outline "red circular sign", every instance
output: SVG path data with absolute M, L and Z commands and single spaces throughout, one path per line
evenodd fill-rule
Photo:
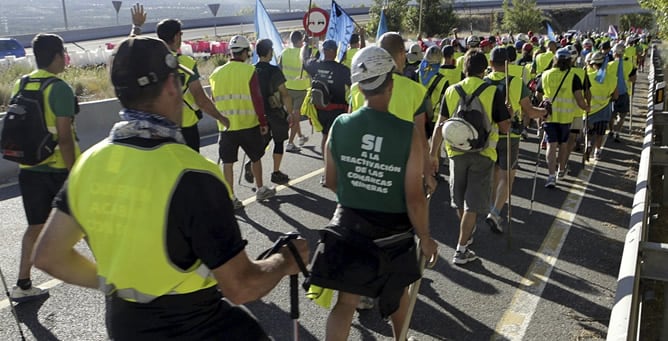
M 304 15 L 303 20 L 303 26 L 308 36 L 320 36 L 325 34 L 327 30 L 329 22 L 329 13 L 323 9 L 317 7 L 313 7 Z

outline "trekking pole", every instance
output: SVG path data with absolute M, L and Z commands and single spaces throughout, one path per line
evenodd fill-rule
M 19 333 L 22 341 L 25 341 L 26 339 L 21 326 L 20 323 L 18 316 L 13 303 L 12 303 L 10 294 L 6 282 L 4 275 L 0 267 L 0 276 L 6 294 L 9 301 L 9 304 L 11 308 L 12 315 L 14 316 Z
M 263 252 L 258 256 L 257 260 L 265 259 L 279 251 L 282 246 L 287 246 L 295 259 L 300 270 L 307 279 L 309 277 L 309 273 L 303 260 L 291 240 L 298 239 L 301 235 L 295 232 L 290 232 L 279 237 L 271 248 Z M 299 318 L 300 314 L 299 309 L 298 274 L 290 275 L 290 316 L 293 321 L 293 340 L 299 340 Z
M 584 126 L 583 130 L 584 136 L 584 144 L 585 144 L 583 153 L 582 158 L 582 165 L 583 169 L 585 168 L 587 160 L 588 162 L 589 160 L 591 151 L 589 147 L 589 133 L 588 120 L 589 112 L 585 112 L 585 116 L 583 124 Z
M 537 174 L 540 161 L 541 149 L 541 144 L 543 137 L 544 139 L 543 133 L 542 131 L 539 135 L 538 149 L 537 154 L 535 166 L 534 176 L 530 204 L 530 209 L 529 214 L 531 215 L 533 210 L 533 206 L 537 181 Z
M 241 185 L 241 180 L 243 175 L 245 171 L 245 166 L 247 154 L 245 152 L 244 155 L 242 159 L 241 165 L 242 167 L 240 173 L 239 171 L 238 184 Z
M 507 199 L 508 203 L 507 216 L 507 248 L 510 249 L 511 247 L 511 243 L 512 205 L 512 195 L 511 190 L 512 186 L 511 181 L 511 164 L 512 166 L 511 157 L 512 156 L 511 149 L 511 130 L 510 128 L 506 135 L 507 159 L 506 165 L 507 169 Z M 512 108 L 509 97 L 510 88 L 510 84 L 508 76 L 508 59 L 505 62 L 505 67 L 504 71 L 505 75 L 505 102 L 506 106 Z M 514 119 L 514 111 L 511 114 L 511 126 Z

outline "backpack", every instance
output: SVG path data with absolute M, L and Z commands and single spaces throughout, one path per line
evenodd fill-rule
M 460 84 L 453 85 L 460 97 L 459 102 L 453 115 L 446 121 L 453 121 L 457 123 L 450 126 L 457 127 L 457 135 L 462 136 L 468 141 L 467 148 L 460 148 L 455 144 L 451 144 L 452 149 L 462 152 L 479 152 L 490 146 L 489 140 L 489 136 L 492 130 L 492 125 L 479 97 L 491 84 L 484 82 L 470 95 L 467 95 Z M 462 133 L 461 129 L 468 129 L 468 131 Z
M 331 95 L 330 93 L 328 84 L 326 82 L 316 79 L 312 79 L 311 84 L 312 93 L 311 99 L 311 103 L 317 107 L 315 108 L 323 108 L 329 105 L 331 99 Z
M 57 143 L 53 135 L 47 128 L 44 113 L 44 104 L 43 93 L 46 87 L 61 79 L 54 77 L 30 79 L 27 75 L 21 78 L 18 92 L 12 98 L 5 117 L 0 138 L 0 149 L 4 159 L 26 165 L 36 165 L 48 158 L 54 153 Z M 26 85 L 30 82 L 37 82 L 41 84 L 38 90 L 25 90 Z

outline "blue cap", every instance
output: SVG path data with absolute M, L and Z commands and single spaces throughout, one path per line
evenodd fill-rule
M 337 50 L 338 46 L 338 45 L 335 40 L 329 39 L 324 41 L 322 46 L 323 48 L 323 50 Z
M 558 59 L 569 59 L 571 58 L 571 54 L 568 48 L 561 48 L 556 51 L 556 55 Z

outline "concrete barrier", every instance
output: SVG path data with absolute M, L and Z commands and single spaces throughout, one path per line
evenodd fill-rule
M 118 113 L 121 108 L 120 102 L 116 99 L 105 100 L 82 103 L 80 112 L 76 117 L 75 121 L 77 133 L 79 138 L 79 144 L 82 150 L 86 149 L 107 137 L 112 126 L 120 120 Z M 18 164 L 0 158 L 0 183 L 4 183 L 14 181 L 18 173 Z M 209 115 L 205 115 L 198 125 L 201 136 L 207 135 L 217 132 L 216 122 Z M 0 130 L 2 127 L 4 120 L 0 120 Z M 5 116 L 0 113 L 0 117 Z

